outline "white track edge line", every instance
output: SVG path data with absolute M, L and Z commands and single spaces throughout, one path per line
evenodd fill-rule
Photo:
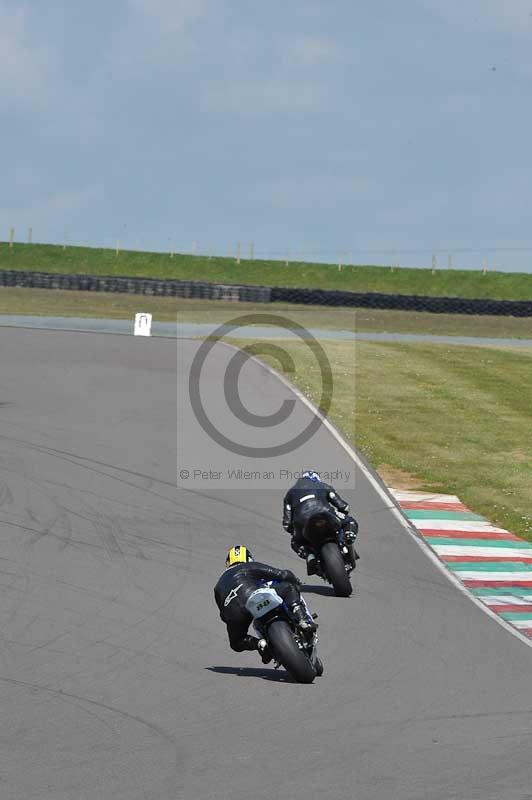
M 384 501 L 389 505 L 389 509 L 411 537 L 437 568 L 464 595 L 468 598 L 480 609 L 516 638 L 532 649 L 532 640 L 502 618 L 471 593 L 448 569 L 426 542 L 421 537 L 417 529 L 411 526 L 401 511 L 396 505 L 392 495 L 388 493 L 362 460 L 356 450 L 351 446 L 337 429 L 307 397 L 285 377 L 255 356 L 248 356 L 254 361 L 273 375 L 289 389 L 323 424 L 349 456 Z M 237 345 L 219 340 L 220 343 L 234 350 L 242 350 Z

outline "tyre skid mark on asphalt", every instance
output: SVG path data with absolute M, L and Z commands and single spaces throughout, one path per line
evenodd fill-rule
M 80 468 L 84 468 L 97 474 L 144 492 L 148 493 L 172 505 L 185 508 L 187 512 L 192 512 L 200 519 L 207 519 L 214 523 L 218 523 L 218 517 L 199 510 L 197 505 L 189 506 L 180 501 L 157 492 L 151 488 L 155 483 L 175 490 L 177 484 L 157 477 L 95 459 L 16 437 L 0 434 L 0 439 L 15 443 L 49 456 L 58 458 Z M 233 502 L 204 491 L 180 487 L 181 491 L 201 498 L 206 497 L 210 500 L 241 511 L 250 516 L 255 520 L 257 516 L 262 518 L 267 522 L 278 521 L 274 517 L 260 513 L 246 505 Z M 112 473 L 120 473 L 149 482 L 147 486 L 141 486 Z M 113 472 L 106 472 L 95 467 L 104 467 Z
M 68 703 L 75 701 L 76 705 L 83 704 L 87 704 L 110 712 L 114 715 L 135 722 L 144 726 L 176 748 L 176 743 L 174 737 L 160 727 L 138 715 L 124 711 L 112 705 L 73 693 L 67 692 L 50 687 L 0 675 L 0 681 L 6 683 L 40 693 L 46 693 Z

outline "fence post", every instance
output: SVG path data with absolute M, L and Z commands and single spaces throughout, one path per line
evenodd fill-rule
M 14 241 L 15 237 L 15 228 L 11 226 L 9 234 L 9 248 L 13 248 Z
M 434 255 L 432 257 L 432 274 L 435 274 L 435 272 L 437 268 L 437 257 L 438 256 Z

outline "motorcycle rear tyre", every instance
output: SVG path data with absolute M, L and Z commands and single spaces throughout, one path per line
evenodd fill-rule
M 344 560 L 338 545 L 334 542 L 326 542 L 321 549 L 321 558 L 325 567 L 325 570 L 337 596 L 344 597 L 349 597 L 352 592 L 352 587 L 349 575 L 346 571 Z
M 294 639 L 294 635 L 289 625 L 282 620 L 276 620 L 269 625 L 268 636 L 276 660 L 279 661 L 289 674 L 296 682 L 308 684 L 312 683 L 316 675 L 315 671 L 308 657 L 303 651 L 299 649 Z

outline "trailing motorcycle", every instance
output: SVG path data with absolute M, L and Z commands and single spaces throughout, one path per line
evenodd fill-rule
M 316 514 L 307 522 L 303 534 L 311 550 L 316 555 L 316 573 L 323 579 L 332 585 L 336 596 L 347 597 L 351 595 L 352 589 L 350 574 L 355 568 L 358 555 L 354 548 L 354 541 L 356 534 L 350 537 L 344 531 L 341 525 L 345 515 L 340 512 L 334 512 L 325 511 Z
M 283 601 L 276 591 L 273 582 L 256 589 L 246 601 L 246 608 L 254 620 L 254 626 L 260 637 L 266 639 L 272 651 L 276 669 L 282 665 L 294 681 L 301 683 L 312 683 L 315 677 L 323 675 L 323 665 L 317 654 L 318 637 L 316 631 L 305 635 L 300 631 Z M 300 601 L 306 605 L 303 596 Z M 318 615 L 312 615 L 314 619 Z

